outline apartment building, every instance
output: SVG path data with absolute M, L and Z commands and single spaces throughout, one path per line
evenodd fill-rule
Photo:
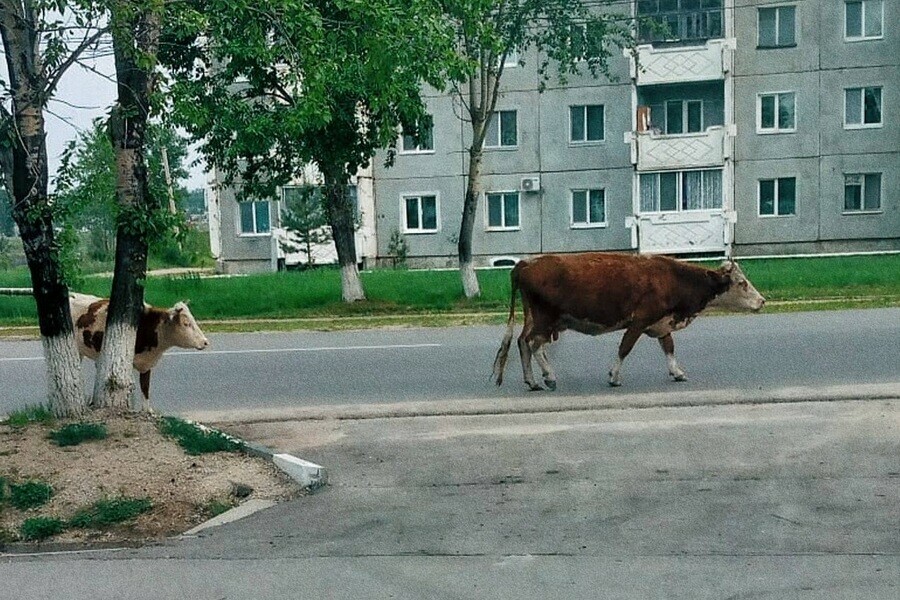
M 700 256 L 900 251 L 900 26 L 900 0 L 623 0 L 610 8 L 667 24 L 667 36 L 648 26 L 639 30 L 640 46 L 612 63 L 613 78 L 571 77 L 564 86 L 552 78 L 542 93 L 536 67 L 540 58 L 532 51 L 506 64 L 501 94 L 486 145 L 482 193 L 473 239 L 476 265 L 499 265 L 538 253 L 613 250 Z M 434 122 L 432 134 L 419 144 L 401 134 L 395 164 L 387 169 L 381 156 L 373 161 L 369 223 L 373 232 L 361 259 L 369 266 L 388 260 L 391 234 L 400 231 L 407 244 L 411 266 L 455 266 L 457 236 L 462 211 L 470 127 L 450 94 L 426 93 L 426 102 Z

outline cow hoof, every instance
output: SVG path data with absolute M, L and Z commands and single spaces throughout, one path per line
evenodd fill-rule
M 677 375 L 673 376 L 675 382 L 684 382 L 688 381 L 686 375 L 682 374 L 681 375 Z
M 608 382 L 610 387 L 619 387 L 622 385 L 621 381 L 613 381 L 611 380 Z
M 529 391 L 543 391 L 544 387 L 543 389 L 540 385 L 534 383 L 530 383 L 525 385 L 529 386 L 528 387 Z
M 551 391 L 555 391 L 557 387 L 557 382 L 554 380 L 550 380 L 544 379 L 544 383 L 547 389 Z

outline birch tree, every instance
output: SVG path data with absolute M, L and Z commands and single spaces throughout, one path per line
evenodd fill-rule
M 53 204 L 48 193 L 48 171 L 45 112 L 62 76 L 85 52 L 94 47 L 104 32 L 95 27 L 98 15 L 90 2 L 51 2 L 36 0 L 0 0 L 0 35 L 3 41 L 7 75 L 2 81 L 4 101 L 0 107 L 0 165 L 12 205 L 12 215 L 18 226 L 31 276 L 33 292 L 37 307 L 42 344 L 47 365 L 48 401 L 51 411 L 58 417 L 75 417 L 84 413 L 85 405 L 80 368 L 80 360 L 75 341 L 68 300 L 68 288 L 63 278 L 54 226 Z
M 630 17 L 610 11 L 610 7 L 626 10 L 618 0 L 449 0 L 442 0 L 442 5 L 466 68 L 462 78 L 450 81 L 453 93 L 463 110 L 460 116 L 471 127 L 472 141 L 468 149 L 467 179 L 457 246 L 460 272 L 465 295 L 470 298 L 481 294 L 473 263 L 472 238 L 478 203 L 482 192 L 482 172 L 486 135 L 494 119 L 505 68 L 510 59 L 524 55 L 534 48 L 540 57 L 536 66 L 543 86 L 555 70 L 562 81 L 569 75 L 587 72 L 595 76 L 610 74 L 609 59 L 622 49 L 633 45 Z

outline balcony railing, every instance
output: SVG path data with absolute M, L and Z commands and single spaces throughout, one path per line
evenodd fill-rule
M 703 9 L 659 11 L 652 8 L 660 8 L 652 2 L 638 2 L 638 13 L 639 23 L 638 40 L 643 43 L 658 43 L 689 44 L 724 37 L 724 12 L 721 5 L 721 1 L 705 0 L 704 4 L 711 7 Z M 699 0 L 694 0 L 691 4 L 697 7 L 701 6 Z M 682 0 L 682 7 L 688 6 L 689 0 Z M 668 4 L 675 7 L 674 0 L 669 0 Z
M 655 47 L 651 45 L 639 45 L 635 51 L 637 62 L 632 59 L 632 77 L 636 79 L 637 85 L 650 85 L 680 83 L 685 82 L 722 80 L 731 68 L 731 61 L 734 45 L 732 40 L 720 40 L 711 40 L 700 46 L 684 47 Z
M 729 153 L 727 144 L 728 138 L 726 128 L 722 126 L 715 126 L 698 133 L 671 135 L 663 135 L 650 131 L 637 133 L 632 136 L 632 157 L 636 162 L 638 171 L 654 171 L 672 169 L 686 169 L 719 166 L 723 165 Z

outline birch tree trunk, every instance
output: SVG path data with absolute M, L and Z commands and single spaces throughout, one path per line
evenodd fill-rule
M 117 104 L 113 109 L 108 123 L 110 139 L 115 153 L 116 175 L 116 196 L 119 209 L 115 267 L 104 342 L 98 362 L 93 399 L 94 405 L 116 411 L 128 411 L 135 390 L 133 368 L 136 338 L 144 303 L 143 281 L 146 275 L 148 244 L 146 225 L 155 205 L 150 194 L 144 149 L 152 94 L 155 82 L 154 66 L 160 31 L 159 14 L 149 5 L 130 3 L 123 0 L 113 5 L 111 19 L 118 91 Z
M 332 230 L 332 236 L 337 250 L 338 260 L 341 269 L 342 297 L 343 301 L 349 303 L 366 299 L 362 286 L 358 270 L 355 243 L 355 217 L 353 207 L 349 201 L 346 188 L 348 183 L 343 166 L 339 168 L 335 167 L 322 166 L 324 181 L 325 206 L 329 224 Z
M 10 2 L 5 0 L 0 3 L 0 34 L 3 40 L 9 81 L 8 88 L 12 97 L 12 111 L 1 108 L 4 139 L 0 147 L 4 177 L 12 202 L 12 215 L 19 228 L 31 277 L 47 369 L 48 402 L 51 413 L 60 418 L 81 416 L 86 411 L 80 368 L 80 358 L 75 341 L 68 297 L 68 288 L 64 282 L 55 239 L 47 187 L 48 179 L 44 108 L 47 83 L 41 62 L 35 7 L 29 2 Z
M 475 148 L 474 144 L 470 151 L 470 157 L 467 182 L 461 223 L 458 244 L 459 269 L 465 296 L 469 298 L 480 296 L 480 289 L 472 257 L 472 241 L 474 225 L 480 192 L 483 150 Z

